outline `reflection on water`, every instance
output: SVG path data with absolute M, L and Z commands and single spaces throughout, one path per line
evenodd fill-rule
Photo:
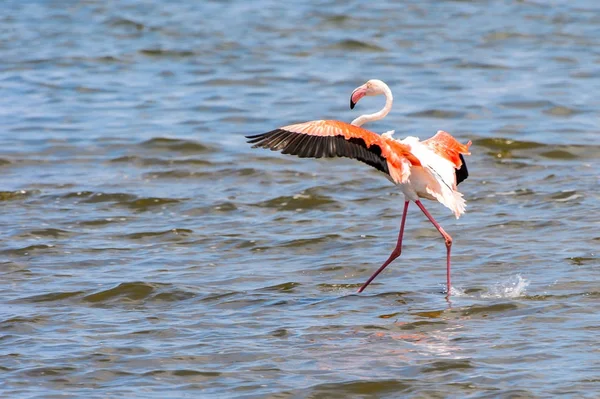
M 45 2 L 7 2 L 1 16 L 0 118 L 1 289 L 2 397 L 245 397 L 374 397 L 598 397 L 597 329 L 599 264 L 598 165 L 600 150 L 598 130 L 598 5 L 591 0 L 571 3 L 446 1 L 436 2 L 323 2 L 304 4 L 273 2 L 163 2 L 135 0 L 119 3 L 91 1 L 61 7 Z M 365 98 L 356 110 L 347 109 L 350 91 L 371 77 L 387 81 L 395 95 L 394 110 L 371 130 L 427 138 L 441 128 L 472 144 L 469 179 L 461 184 L 469 206 L 459 221 L 433 202 L 428 207 L 454 238 L 454 293 L 449 304 L 444 299 L 444 243 L 416 208 L 409 208 L 403 253 L 361 296 L 354 292 L 388 255 L 395 243 L 403 198 L 379 172 L 346 159 L 310 160 L 250 149 L 243 137 L 296 122 L 324 118 L 347 120 L 379 108 L 381 98 Z

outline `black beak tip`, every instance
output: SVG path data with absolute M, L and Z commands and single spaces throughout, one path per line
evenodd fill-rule
M 354 109 L 354 108 L 356 104 L 351 100 L 350 101 L 350 109 Z

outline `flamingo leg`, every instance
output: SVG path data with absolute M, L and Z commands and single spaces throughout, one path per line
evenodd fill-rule
M 389 257 L 377 271 L 362 285 L 358 291 L 360 294 L 390 263 L 400 256 L 402 247 L 402 242 L 405 223 L 409 201 L 405 201 L 405 202 L 398 239 L 395 249 L 392 252 Z
M 447 297 L 451 296 L 450 295 L 451 287 L 451 262 L 450 264 L 451 255 L 452 237 L 438 224 L 430 213 L 426 209 L 423 205 L 420 200 L 415 201 L 416 205 L 420 208 L 425 215 L 441 234 L 445 240 L 445 244 L 447 249 Z

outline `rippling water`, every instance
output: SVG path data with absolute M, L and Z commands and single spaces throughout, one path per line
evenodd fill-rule
M 118 397 L 321 398 L 373 397 L 466 398 L 599 397 L 600 227 L 599 199 L 600 7 L 595 1 L 476 1 L 370 2 L 325 0 L 303 5 L 265 0 L 196 2 L 144 0 L 86 2 L 5 1 L 0 19 L 0 121 L 0 205 L 0 295 L 0 396 L 10 398 Z M 388 82 L 395 94 L 394 110 L 385 120 L 369 126 L 378 133 L 395 128 L 397 137 L 415 135 L 425 138 L 444 128 L 462 141 L 473 140 L 469 179 L 460 185 L 468 201 L 468 212 L 457 222 L 443 206 L 429 202 L 429 209 L 455 239 L 453 265 L 456 296 L 444 301 L 444 243 L 415 206 L 410 207 L 403 254 L 361 296 L 353 293 L 393 250 L 404 198 L 380 173 L 350 159 L 308 160 L 250 148 L 243 137 L 295 122 L 325 118 L 348 120 L 381 107 L 382 98 L 364 99 L 353 112 L 347 108 L 350 91 L 372 77 Z

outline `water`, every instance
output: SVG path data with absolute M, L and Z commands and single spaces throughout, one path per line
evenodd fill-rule
M 599 397 L 600 393 L 599 299 L 600 263 L 599 164 L 600 8 L 595 1 L 442 1 L 402 2 L 318 1 L 303 5 L 265 0 L 196 2 L 144 0 L 109 2 L 91 0 L 67 4 L 43 1 L 5 2 L 0 19 L 0 133 L 0 235 L 0 342 L 1 396 L 8 398 L 177 398 L 181 397 L 258 398 L 496 398 Z M 364 98 L 353 112 L 348 107 L 350 91 L 371 77 L 387 81 L 396 96 L 393 111 L 385 120 L 368 126 L 378 132 L 396 129 L 396 138 L 414 134 L 426 139 L 441 128 L 474 145 L 468 163 L 471 175 L 460 187 L 468 202 L 467 213 L 458 221 L 442 206 L 429 201 L 425 205 L 453 237 L 454 294 L 449 304 L 444 298 L 445 265 L 443 241 L 413 204 L 409 209 L 403 254 L 361 295 L 353 294 L 394 248 L 404 198 L 380 173 L 350 159 L 308 160 L 250 148 L 242 137 L 296 122 L 325 118 L 349 120 L 382 107 L 383 98 Z

